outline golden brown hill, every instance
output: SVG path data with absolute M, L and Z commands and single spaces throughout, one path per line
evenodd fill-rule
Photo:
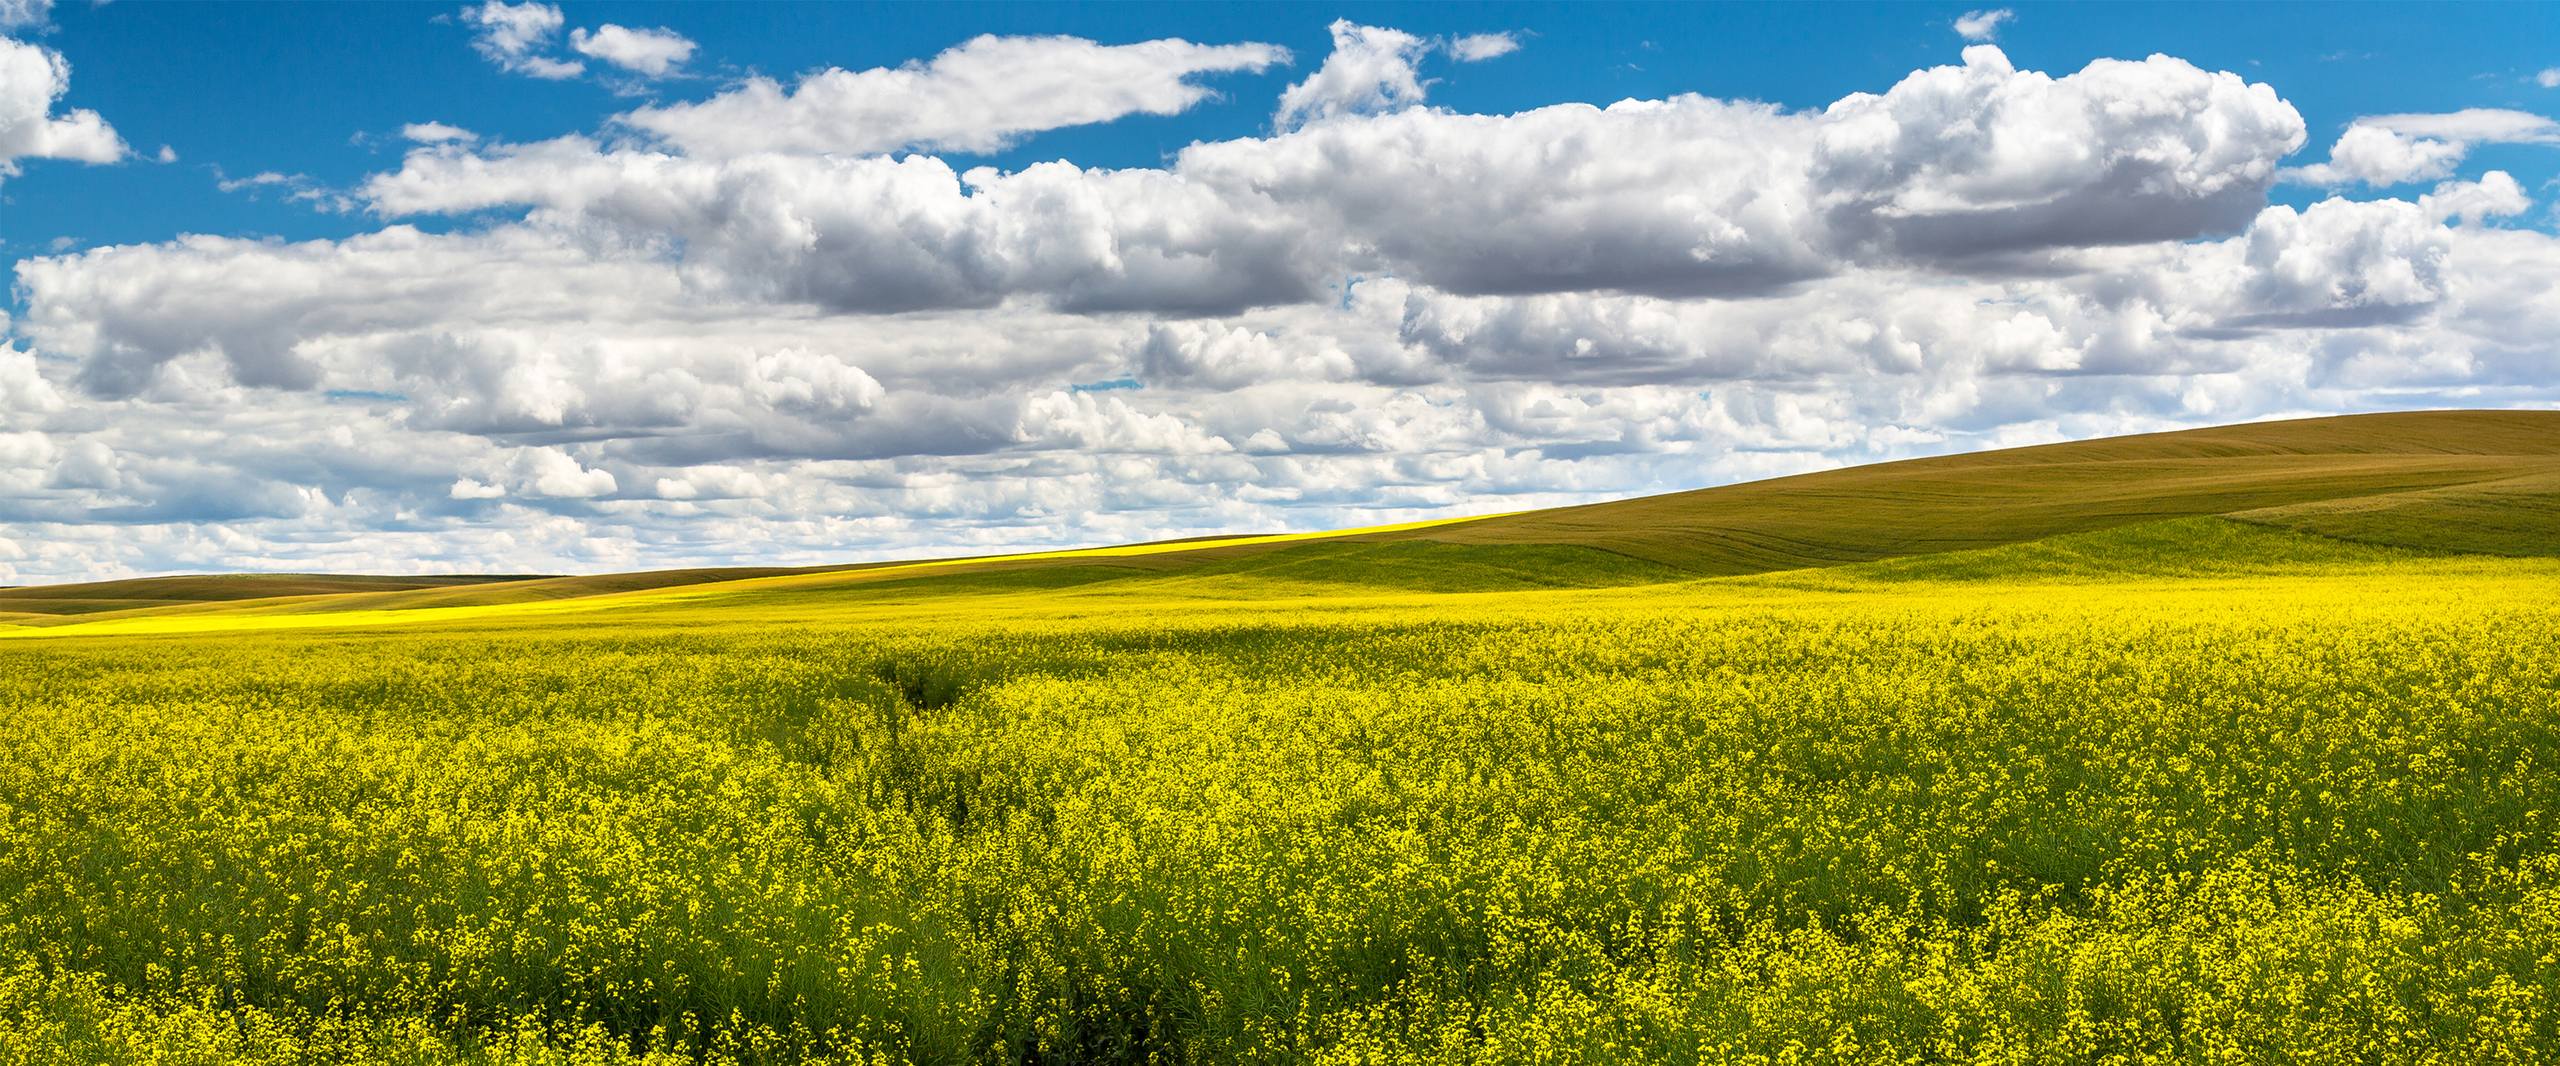
M 1738 574 L 1979 548 L 2173 518 L 2215 515 L 2398 546 L 2512 554 L 2560 554 L 2560 411 L 2444 411 L 2356 415 L 2139 435 L 1879 464 L 1600 504 L 1524 513 L 1389 537 L 1467 544 L 1568 544 L 1601 549 L 1706 574 Z

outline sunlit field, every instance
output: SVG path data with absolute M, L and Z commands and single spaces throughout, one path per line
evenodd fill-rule
M 1005 581 L 824 597 L 773 590 L 325 628 L 0 641 L 0 1053 L 13 1062 L 1586 1061 L 2545 1061 L 2560 1043 L 2560 563 L 2381 549 L 2210 518 L 1993 549 L 1810 571 L 1608 588 L 1465 592 L 1237 575 L 1026 589 Z

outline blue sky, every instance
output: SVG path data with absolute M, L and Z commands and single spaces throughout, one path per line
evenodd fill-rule
M 1376 522 L 1591 500 L 1917 454 L 2258 418 L 2407 407 L 2560 405 L 2560 7 L 2549 5 L 1546 5 L 175 4 L 0 0 L 0 259 L 15 275 L 0 317 L 0 583 L 178 570 L 596 570 L 712 563 L 807 562 Z

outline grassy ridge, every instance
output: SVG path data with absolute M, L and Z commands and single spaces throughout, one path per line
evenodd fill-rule
M 519 582 L 526 579 L 504 576 L 401 576 L 261 574 L 157 577 L 65 585 L 0 588 L 0 615 L 65 616 L 291 597 L 351 596 Z
M 2553 514 L 2560 514 L 2560 412 L 2467 411 L 2360 415 L 2154 434 L 1873 465 L 1682 493 L 1507 516 L 1407 536 L 1483 544 L 1568 543 L 1609 550 L 1706 574 L 1752 573 L 1973 549 L 2182 517 L 2248 513 L 2260 521 L 2409 547 L 2492 545 L 2510 554 L 2560 553 Z M 2390 512 L 2356 509 L 2356 499 L 2390 497 Z
M 2441 550 L 2516 556 L 2560 555 L 2560 473 L 2543 473 L 2451 487 L 2315 502 L 2240 512 L 2235 519 L 2366 543 L 2425 546 Z

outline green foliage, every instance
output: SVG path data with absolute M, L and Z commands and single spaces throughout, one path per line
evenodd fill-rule
M 462 627 L 8 642 L 0 657 L 0 1062 L 440 1063 L 847 1062 L 2544 1061 L 2560 1045 L 2560 571 L 2541 561 L 2440 560 L 2211 521 L 1893 570 L 1607 590 L 1308 595 L 1303 573 L 1267 578 L 1290 598 L 1197 596 L 1001 591 L 913 604 L 781 595 Z

